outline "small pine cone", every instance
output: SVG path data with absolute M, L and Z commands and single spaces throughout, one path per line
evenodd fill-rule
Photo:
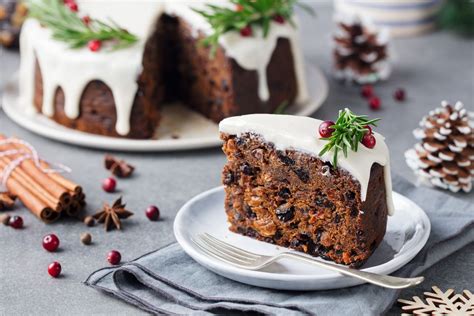
M 412 149 L 405 153 L 407 163 L 424 182 L 444 189 L 448 189 L 454 192 L 462 191 L 467 192 L 471 192 L 474 173 L 474 143 L 473 122 L 472 117 L 466 110 L 461 102 L 457 102 L 454 106 L 449 105 L 446 101 L 443 101 L 440 107 L 431 112 L 421 120 L 420 127 L 414 131 L 414 135 L 420 142 Z
M 359 19 L 349 22 L 338 22 L 339 29 L 334 38 L 335 47 L 333 53 L 335 75 L 338 79 L 355 82 L 360 84 L 371 83 L 381 80 L 387 79 L 390 73 L 390 65 L 388 61 L 388 54 L 387 41 L 381 38 L 389 36 L 381 36 L 379 32 L 369 29 L 368 25 L 363 24 Z

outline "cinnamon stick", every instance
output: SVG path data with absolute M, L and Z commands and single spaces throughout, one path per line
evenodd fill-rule
M 10 193 L 15 194 L 26 207 L 35 215 L 42 220 L 47 223 L 53 222 L 59 218 L 60 213 L 56 211 L 51 208 L 44 202 L 27 189 L 27 187 L 23 185 L 13 177 L 11 175 L 6 182 L 6 186 Z
M 65 190 L 65 188 L 53 180 L 46 174 L 37 168 L 34 162 L 30 160 L 24 160 L 20 165 L 22 169 L 36 181 L 39 185 L 47 190 L 55 199 L 59 200 L 62 205 L 66 208 L 71 202 L 71 194 Z M 25 148 L 19 144 L 12 144 L 12 147 L 19 149 Z M 12 156 L 16 158 L 20 156 L 20 154 Z M 0 134 L 0 140 L 3 138 Z
M 61 206 L 59 205 L 59 201 L 49 194 L 49 192 L 44 189 L 40 186 L 38 184 L 19 168 L 15 168 L 12 172 L 10 176 L 16 179 L 15 180 L 19 182 L 20 185 L 27 187 L 29 191 L 39 199 L 43 201 L 47 206 L 59 212 L 61 211 Z M 0 168 L 4 170 L 12 161 L 7 157 L 0 157 Z

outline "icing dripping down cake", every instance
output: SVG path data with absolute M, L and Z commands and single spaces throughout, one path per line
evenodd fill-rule
M 313 118 L 283 115 L 253 114 L 224 119 L 220 124 L 221 137 L 224 141 L 223 150 L 228 160 L 222 175 L 226 193 L 225 206 L 231 231 L 264 241 L 291 248 L 353 267 L 358 267 L 365 263 L 383 239 L 386 230 L 387 216 L 393 212 L 392 192 L 388 149 L 381 134 L 373 133 L 377 143 L 371 150 L 361 145 L 356 152 L 350 151 L 347 157 L 339 155 L 337 167 L 333 167 L 330 153 L 318 155 L 327 142 L 315 135 L 322 122 Z
M 302 101 L 308 99 L 297 27 L 288 22 L 282 23 L 272 21 L 267 36 L 263 36 L 262 27 L 255 26 L 251 37 L 244 37 L 237 31 L 226 32 L 219 39 L 217 51 L 214 57 L 210 57 L 209 48 L 201 45 L 201 40 L 213 32 L 207 20 L 193 9 L 203 7 L 208 1 L 194 1 L 187 4 L 175 1 L 132 1 L 116 2 L 112 5 L 106 1 L 85 1 L 78 1 L 80 13 L 103 19 L 111 18 L 117 25 L 138 36 L 138 42 L 129 47 L 116 50 L 104 49 L 93 53 L 87 47 L 72 49 L 65 43 L 53 39 L 51 31 L 32 18 L 26 21 L 21 35 L 21 53 L 20 88 L 23 104 L 31 107 L 31 112 L 39 112 L 68 127 L 95 134 L 142 139 L 151 138 L 160 120 L 160 106 L 167 101 L 180 101 L 217 123 L 225 117 L 250 113 L 273 113 L 281 104 Z

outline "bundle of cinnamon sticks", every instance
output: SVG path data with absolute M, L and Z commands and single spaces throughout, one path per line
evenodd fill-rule
M 6 170 L 12 170 L 6 180 L 6 186 L 9 192 L 17 196 L 30 211 L 47 224 L 56 221 L 63 214 L 70 216 L 76 216 L 85 207 L 85 195 L 81 187 L 73 182 L 67 179 L 59 173 L 55 172 L 46 172 L 46 170 L 51 170 L 51 166 L 43 160 L 36 160 L 32 158 L 22 159 L 25 155 L 32 154 L 32 150 L 18 139 L 10 138 L 13 142 L 6 143 L 7 138 L 0 134 L 0 175 Z

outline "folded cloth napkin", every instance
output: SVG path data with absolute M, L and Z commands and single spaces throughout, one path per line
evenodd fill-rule
M 94 272 L 84 283 L 89 286 L 111 294 L 148 312 L 159 314 L 204 315 L 254 312 L 272 315 L 377 315 L 388 310 L 399 295 L 399 291 L 386 289 L 367 284 L 344 289 L 322 291 L 302 292 L 280 291 L 254 287 L 229 280 L 207 270 L 185 254 L 178 244 L 175 243 L 144 255 L 137 259 L 117 267 L 105 268 Z M 441 192 L 426 188 L 414 186 L 400 177 L 394 177 L 394 190 L 408 197 L 421 206 L 427 212 L 432 224 L 431 235 L 424 249 L 408 264 L 391 275 L 406 277 L 419 275 L 422 271 L 466 245 L 474 241 L 474 205 Z

